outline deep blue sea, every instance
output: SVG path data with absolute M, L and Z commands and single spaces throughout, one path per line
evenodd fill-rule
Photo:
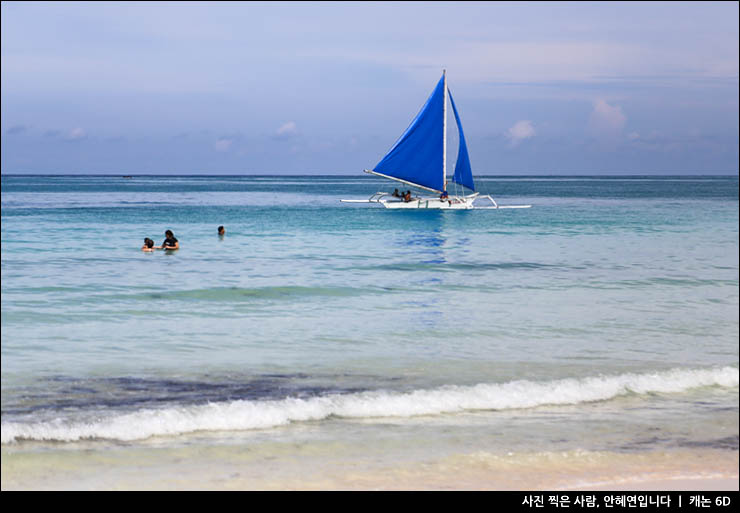
M 412 475 L 431 480 L 431 467 L 460 475 L 485 467 L 506 474 L 527 464 L 543 470 L 552 460 L 582 477 L 600 461 L 647 457 L 646 468 L 689 466 L 706 455 L 738 461 L 738 177 L 676 177 L 480 177 L 477 187 L 501 204 L 532 204 L 530 209 L 450 211 L 399 211 L 366 204 L 340 203 L 340 199 L 362 199 L 395 185 L 373 177 L 315 176 L 2 176 L 2 421 L 3 487 L 59 488 L 178 487 L 152 478 L 156 469 L 179 458 L 211 466 L 213 475 L 238 475 L 243 488 L 311 487 L 307 475 L 329 487 L 349 487 Z M 169 228 L 181 243 L 178 252 L 141 252 L 145 236 L 161 244 Z M 81 463 L 90 450 L 117 463 Z M 192 487 L 200 478 L 192 464 L 181 486 Z M 298 481 L 290 469 L 314 469 Z M 73 482 L 49 469 L 63 467 Z

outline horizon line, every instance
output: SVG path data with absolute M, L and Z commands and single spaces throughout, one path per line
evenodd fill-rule
M 271 173 L 221 174 L 185 173 L 169 173 L 165 174 L 149 173 L 130 174 L 120 173 L 28 173 L 20 172 L 4 173 L 0 172 L 0 176 L 34 176 L 41 177 L 45 176 L 116 177 L 180 177 L 184 176 L 201 177 L 330 177 L 359 178 L 366 179 L 366 176 L 354 174 L 334 174 L 302 173 L 298 174 L 286 173 L 277 174 Z M 694 177 L 698 176 L 711 177 L 738 177 L 740 173 L 736 171 L 734 172 L 687 173 L 672 174 L 667 172 L 637 173 L 626 174 L 616 173 L 601 174 L 597 173 L 582 173 L 534 174 L 530 173 L 524 174 L 476 174 L 476 178 L 503 177 Z

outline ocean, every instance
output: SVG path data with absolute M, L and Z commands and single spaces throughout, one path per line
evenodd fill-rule
M 717 176 L 647 176 L 479 177 L 478 188 L 501 204 L 532 204 L 530 209 L 451 211 L 402 211 L 340 202 L 396 187 L 386 180 L 363 176 L 2 176 L 2 489 L 546 489 L 582 487 L 701 476 L 738 479 L 738 178 Z M 178 252 L 141 252 L 145 236 L 161 244 L 169 228 L 181 243 Z

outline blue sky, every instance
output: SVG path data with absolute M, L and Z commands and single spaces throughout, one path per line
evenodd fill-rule
M 408 2 L 207 2 L 2 2 L 2 7 L 2 162 L 2 173 L 225 174 L 358 174 L 377 163 L 410 122 L 433 89 L 444 67 L 464 126 L 474 174 L 738 174 L 738 2 Z

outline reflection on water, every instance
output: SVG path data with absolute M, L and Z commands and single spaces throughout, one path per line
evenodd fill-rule
M 426 266 L 433 264 L 422 273 L 414 273 L 414 279 L 409 282 L 416 287 L 427 289 L 429 293 L 415 295 L 415 300 L 406 302 L 407 307 L 415 309 L 416 313 L 413 317 L 414 322 L 423 330 L 440 330 L 443 313 L 439 293 L 444 289 L 444 275 L 443 266 L 448 263 L 445 253 L 448 245 L 447 226 L 448 222 L 443 212 L 428 212 L 429 216 L 425 216 L 423 229 L 406 236 L 402 242 L 410 251 L 408 255 L 412 265 L 422 264 Z

